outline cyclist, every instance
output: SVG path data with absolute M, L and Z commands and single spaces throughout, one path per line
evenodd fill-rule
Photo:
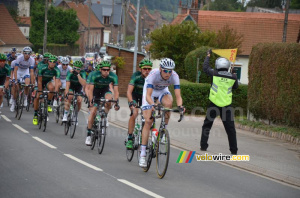
M 86 82 L 86 74 L 84 70 L 82 70 L 83 64 L 81 61 L 75 61 L 73 64 L 73 70 L 72 72 L 68 72 L 68 74 L 66 78 L 67 83 L 66 81 L 65 95 L 66 95 L 73 92 L 73 94 L 77 93 L 81 93 L 82 87 L 85 86 Z M 73 98 L 73 97 L 71 94 L 65 101 L 65 109 L 63 118 L 63 122 L 67 121 L 68 114 L 70 107 L 71 102 Z M 78 101 L 77 106 L 78 104 L 78 111 L 80 111 L 81 107 L 82 97 L 80 96 L 78 96 L 77 101 Z
M 25 82 L 26 85 L 29 85 L 31 81 L 33 83 L 35 79 L 34 72 L 34 68 L 35 62 L 34 58 L 30 56 L 32 52 L 32 49 L 28 46 L 23 48 L 23 54 L 19 56 L 18 57 L 16 60 L 14 70 L 14 80 L 12 80 L 12 82 L 16 81 L 21 82 Z M 17 95 L 16 91 L 18 90 L 18 83 L 17 85 L 15 88 L 16 88 L 13 94 L 14 94 L 14 98 L 12 102 L 11 110 L 14 109 L 15 103 L 15 99 Z M 25 108 L 27 105 L 27 100 L 29 89 L 29 87 L 25 87 L 25 91 L 24 104 Z
M 66 87 L 66 78 L 68 73 L 71 72 L 72 72 L 72 67 L 68 65 L 69 63 L 69 59 L 66 57 L 62 57 L 61 59 L 61 63 L 63 63 L 57 66 L 57 67 L 60 71 L 60 80 L 61 84 L 59 85 L 57 85 L 63 89 L 67 88 Z M 57 105 L 57 100 L 54 100 L 53 105 L 54 106 L 56 107 Z
M 14 47 L 10 50 L 12 51 L 7 55 L 7 60 L 9 65 L 11 65 L 11 63 L 14 59 L 15 61 L 17 57 L 16 54 L 17 50 L 16 47 Z
M 7 56 L 5 54 L 1 54 L 0 52 L 0 108 L 1 108 L 3 100 L 3 97 L 4 93 L 3 88 L 7 89 L 9 85 L 10 73 L 10 68 L 8 64 L 6 64 Z
M 138 115 L 138 109 L 134 108 L 138 105 L 138 106 L 142 106 L 142 99 L 143 89 L 145 81 L 145 79 L 149 74 L 152 69 L 152 67 L 153 63 L 149 60 L 145 59 L 139 63 L 140 71 L 135 72 L 132 76 L 128 86 L 127 93 L 129 108 L 133 110 L 133 115 L 129 118 L 128 127 L 128 140 L 126 144 L 126 148 L 131 149 L 132 149 L 133 144 L 132 139 L 132 135 L 134 128 L 135 124 L 135 120 Z
M 52 92 L 55 90 L 57 93 L 58 89 L 58 86 L 60 82 L 60 72 L 58 68 L 56 67 L 55 67 L 57 60 L 56 56 L 52 55 L 51 54 L 48 60 L 48 65 L 47 67 L 45 66 L 38 71 L 38 90 L 42 91 L 42 90 L 46 88 L 48 90 Z M 37 125 L 38 123 L 38 115 L 39 101 L 39 97 L 41 94 L 42 93 L 38 93 L 37 96 L 34 101 L 34 110 L 33 125 Z M 49 94 L 48 97 L 48 105 L 49 105 L 53 97 L 53 94 Z M 55 86 L 56 84 L 55 88 L 52 82 L 53 77 L 55 77 L 55 82 L 56 80 Z M 50 112 L 51 112 L 51 108 L 49 108 L 50 106 L 48 106 L 48 110 Z
M 13 60 L 11 63 L 10 68 L 11 66 L 11 70 L 10 74 L 11 80 L 9 81 L 13 81 L 14 79 L 14 69 L 16 60 Z M 11 93 L 13 93 L 15 92 L 15 87 L 13 83 L 11 83 L 12 87 L 11 85 Z M 11 104 L 12 104 L 14 99 L 14 95 L 12 94 L 11 94 L 11 98 L 9 102 Z M 14 111 L 14 106 L 12 110 L 12 108 L 10 109 L 13 113 Z
M 146 147 L 149 135 L 149 132 L 153 122 L 151 118 L 152 112 L 155 110 L 154 97 L 158 98 L 158 101 L 168 108 L 172 108 L 173 99 L 171 94 L 168 89 L 168 86 L 174 85 L 174 90 L 178 108 L 182 111 L 186 111 L 182 105 L 182 99 L 180 89 L 180 83 L 178 74 L 174 71 L 175 67 L 175 64 L 173 60 L 168 58 L 165 58 L 161 60 L 159 69 L 153 69 L 148 76 L 145 81 L 143 89 L 142 109 L 145 122 L 142 132 L 142 138 L 141 155 L 139 163 L 141 167 L 147 167 L 146 156 Z M 166 128 L 169 121 L 170 115 L 169 111 L 166 115 Z
M 107 99 L 111 100 L 113 97 L 112 93 L 109 88 L 109 84 L 113 83 L 114 87 L 114 92 L 115 94 L 113 99 L 118 100 L 119 96 L 118 87 L 118 79 L 116 75 L 114 76 L 110 75 L 110 71 L 111 63 L 108 61 L 104 61 L 97 65 L 98 71 L 95 70 L 94 72 L 90 74 L 89 79 L 88 93 L 87 94 L 90 104 L 89 103 L 90 109 L 90 114 L 88 120 L 87 135 L 86 142 L 85 142 L 87 146 L 91 146 L 91 138 L 90 136 L 92 132 L 91 130 L 97 111 L 97 106 L 100 103 L 96 102 L 92 103 L 93 101 L 93 96 L 97 99 L 104 97 L 106 99 Z M 105 110 L 105 111 L 108 115 L 109 110 L 111 107 L 111 103 L 106 103 Z M 118 111 L 120 107 L 118 103 L 114 106 L 114 107 L 116 111 Z

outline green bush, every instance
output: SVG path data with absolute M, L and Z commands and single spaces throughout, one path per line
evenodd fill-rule
M 192 82 L 196 82 L 197 68 L 197 58 L 199 58 L 199 70 L 201 73 L 199 82 L 202 83 L 211 83 L 211 79 L 207 74 L 203 72 L 203 64 L 208 50 L 212 48 L 211 47 L 203 46 L 199 48 L 197 48 L 197 49 L 190 52 L 189 52 L 184 61 L 184 65 L 187 76 L 186 79 Z M 213 52 L 210 59 L 210 64 L 212 68 L 214 68 L 214 64 L 217 57 Z
M 250 55 L 249 66 L 249 86 L 248 103 L 249 109 L 256 119 L 266 119 L 275 123 L 288 125 L 298 127 L 300 126 L 300 110 L 299 106 L 300 102 L 300 61 L 300 45 L 297 43 L 261 43 L 254 46 Z
M 73 56 L 78 56 L 79 54 L 79 45 L 77 44 L 72 45 L 72 46 L 64 44 L 54 44 L 48 43 L 46 49 L 47 47 L 48 52 L 49 52 L 55 55 L 64 56 L 68 55 Z M 43 47 L 43 44 L 38 44 L 34 45 L 33 49 L 35 52 L 39 52 L 42 51 Z
M 210 89 L 211 85 L 206 83 L 194 83 L 184 80 L 181 79 L 180 82 L 181 91 L 181 95 L 183 100 L 183 104 L 186 108 L 187 113 L 204 114 L 206 114 L 207 107 L 210 103 L 209 98 Z M 246 115 L 247 111 L 247 92 L 248 86 L 246 85 L 240 85 L 238 89 L 234 90 L 233 91 L 233 99 L 232 106 L 241 108 L 244 115 Z M 174 98 L 175 96 L 173 87 L 170 86 L 170 91 L 172 94 Z M 239 115 L 242 116 L 241 111 L 237 111 L 236 110 L 235 115 Z M 173 101 L 173 106 L 177 106 L 175 97 Z M 201 112 L 200 108 L 204 108 Z

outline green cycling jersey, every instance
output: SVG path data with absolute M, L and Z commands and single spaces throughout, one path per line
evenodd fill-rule
M 143 94 L 143 89 L 145 81 L 145 78 L 143 77 L 141 72 L 139 71 L 135 72 L 131 77 L 131 81 L 130 79 L 129 85 L 133 85 L 134 87 L 133 93 L 141 95 Z
M 114 86 L 118 86 L 118 79 L 117 75 L 112 72 L 110 72 L 108 76 L 105 78 L 102 76 L 100 71 L 95 71 L 91 73 L 90 72 L 88 79 L 88 83 L 94 85 L 95 87 L 93 88 L 98 89 L 102 89 L 108 87 L 109 87 L 110 82 L 111 84 L 112 82 Z
M 54 76 L 56 79 L 60 79 L 60 70 L 56 67 L 52 68 L 54 69 L 49 69 L 49 67 L 43 66 L 38 72 L 38 76 L 42 76 L 42 81 L 45 83 L 51 81 L 53 78 Z
M 80 82 L 79 81 L 78 76 L 73 73 L 69 72 L 67 74 L 66 80 L 68 83 L 69 81 L 71 85 L 74 86 L 81 86 Z M 86 72 L 83 70 L 81 70 L 79 74 L 80 74 L 81 77 L 85 80 L 86 80 Z

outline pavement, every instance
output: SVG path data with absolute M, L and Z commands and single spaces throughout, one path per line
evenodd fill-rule
M 249 131 L 241 129 L 236 129 L 237 133 L 238 155 L 250 155 L 250 161 L 243 162 L 231 161 L 223 161 L 217 162 L 226 165 L 258 175 L 299 187 L 300 187 L 300 145 L 293 144 L 289 142 L 253 133 Z M 213 125 L 208 142 L 209 146 L 206 152 L 200 150 L 201 130 L 205 116 L 194 116 L 186 115 L 183 121 L 178 122 L 179 114 L 173 113 L 168 126 L 172 146 L 184 151 L 196 151 L 196 154 L 201 155 L 208 153 L 208 155 L 219 155 L 219 153 L 226 155 L 230 155 L 228 140 L 226 133 L 220 118 L 216 119 Z M 121 108 L 118 112 L 112 109 L 109 114 L 109 122 L 116 126 L 124 129 L 128 129 L 128 121 L 130 112 L 128 105 L 127 98 L 120 97 L 120 106 Z M 83 107 L 84 112 L 89 110 L 85 107 Z

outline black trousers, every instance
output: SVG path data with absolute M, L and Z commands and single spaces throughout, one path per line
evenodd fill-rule
M 229 150 L 230 150 L 232 154 L 236 154 L 238 149 L 237 146 L 236 132 L 234 122 L 234 111 L 232 107 L 230 105 L 225 107 L 219 107 L 215 105 L 215 104 L 211 102 L 207 110 L 206 119 L 205 117 L 204 123 L 202 127 L 202 132 L 201 139 L 200 143 L 201 149 L 207 149 L 208 147 L 208 140 L 210 131 L 214 121 L 219 114 L 221 118 L 227 134 L 229 143 Z

